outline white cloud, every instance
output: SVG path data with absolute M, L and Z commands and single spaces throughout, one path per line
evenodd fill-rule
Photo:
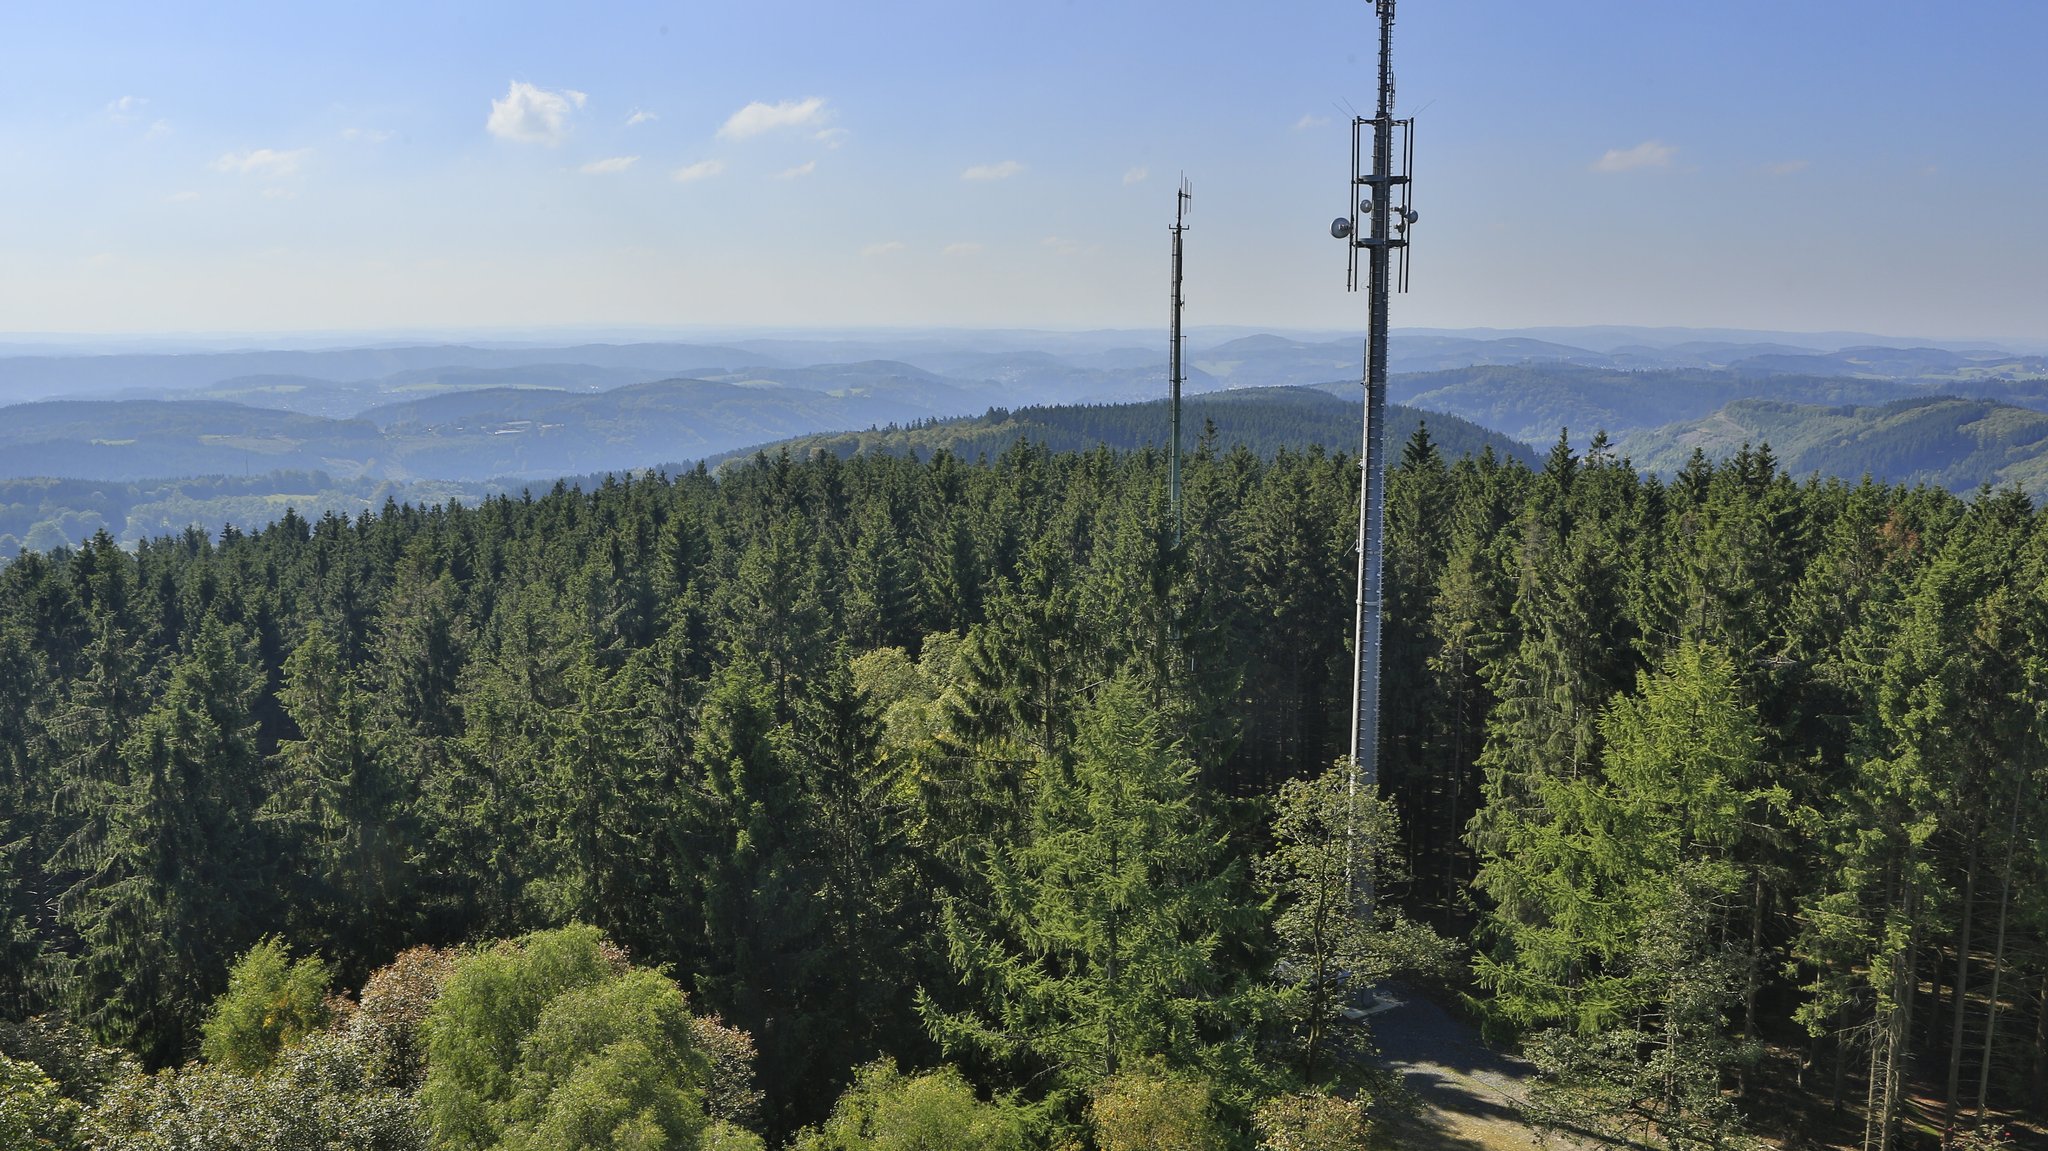
M 977 242 L 956 242 L 946 245 L 941 251 L 942 255 L 952 257 L 971 256 L 984 251 L 984 245 Z
M 626 126 L 634 126 L 659 119 L 658 114 L 650 111 L 635 109 L 625 121 Z
M 605 158 L 585 163 L 578 168 L 580 173 L 592 175 L 617 174 L 629 169 L 641 158 L 636 155 L 628 155 Z
M 1627 149 L 1610 149 L 1590 167 L 1593 171 L 1603 173 L 1615 173 L 1646 168 L 1668 168 L 1678 148 L 1653 139 Z
M 511 81 L 505 98 L 491 100 L 491 113 L 485 126 L 491 134 L 510 141 L 557 145 L 566 135 L 570 116 L 587 102 L 587 94 L 572 90 L 553 91 L 520 81 Z
M 1072 239 L 1056 236 L 1048 236 L 1039 241 L 1042 246 L 1062 255 L 1072 254 L 1080 250 L 1080 244 Z
M 1141 166 L 1133 166 L 1124 173 L 1122 180 L 1123 184 L 1127 186 L 1139 183 L 1147 179 L 1149 175 L 1148 168 Z
M 822 129 L 814 134 L 812 139 L 830 149 L 836 149 L 840 147 L 848 133 L 847 129 L 836 127 Z
M 344 140 L 372 144 L 381 144 L 391 139 L 395 133 L 387 130 L 366 129 L 351 127 L 343 130 L 340 135 Z
M 1765 165 L 1764 169 L 1766 173 L 1778 176 L 1790 175 L 1803 170 L 1809 167 L 1810 161 L 1803 159 L 1794 159 Z
M 1328 117 L 1305 114 L 1293 124 L 1292 131 L 1301 132 L 1325 125 L 1329 122 Z
M 812 160 L 785 170 L 778 174 L 776 178 L 780 180 L 793 180 L 811 175 L 816 170 L 816 161 Z
M 725 165 L 722 160 L 713 159 L 702 161 L 676 169 L 672 174 L 672 178 L 678 183 L 688 183 L 718 175 L 724 171 Z
M 773 104 L 758 101 L 750 103 L 731 115 L 717 133 L 720 138 L 745 139 L 779 128 L 822 124 L 827 116 L 826 101 L 818 96 L 798 101 L 784 101 Z
M 107 103 L 105 110 L 107 115 L 116 121 L 125 122 L 135 119 L 143 106 L 149 103 L 148 98 L 129 95 L 125 95 Z
M 868 245 L 862 249 L 860 254 L 865 257 L 879 257 L 903 251 L 907 247 L 903 242 L 891 240 Z
M 171 134 L 174 130 L 172 124 L 166 119 L 160 118 L 152 122 L 145 135 L 151 138 L 159 138 Z
M 1008 179 L 1024 171 L 1024 165 L 1014 160 L 1006 160 L 999 163 L 972 166 L 962 172 L 961 179 L 971 181 L 992 181 Z
M 267 148 L 261 148 L 238 152 L 224 153 L 211 166 L 217 171 L 273 179 L 287 178 L 298 174 L 306 158 L 312 154 L 312 149 L 308 148 L 281 151 Z

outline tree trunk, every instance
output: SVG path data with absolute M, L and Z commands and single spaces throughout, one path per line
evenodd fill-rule
M 1883 1083 L 1875 1089 L 1878 1097 L 1875 1151 L 1893 1151 L 1900 1120 L 1900 1102 L 1904 1089 L 1906 1066 L 1910 1059 L 1914 1004 L 1917 998 L 1917 951 L 1919 939 L 1920 894 L 1916 883 L 1908 877 L 1902 910 L 1909 926 L 1906 945 L 1892 960 L 1892 1007 L 1877 1048 L 1883 1051 Z
M 1120 914 L 1113 905 L 1108 914 L 1106 979 L 1109 993 L 1107 997 L 1105 1025 L 1105 1074 L 1109 1077 L 1115 1076 L 1119 1068 L 1117 1016 L 1120 968 L 1119 937 Z M 1113 843 L 1110 858 L 1110 875 L 1119 874 L 1120 852 Z
M 1932 948 L 1928 1011 L 1922 1014 L 1929 1032 L 1923 1039 L 1925 1049 L 1933 1049 L 1936 1041 L 1942 1005 L 1950 999 L 1946 994 L 1948 988 L 1946 977 L 1950 968 L 1948 947 L 1940 943 L 1933 943 Z
M 1831 1115 L 1840 1116 L 1846 1087 L 1849 1046 L 1838 1037 L 1833 1037 L 1831 1041 L 1834 1051 L 1834 1066 L 1829 1104 Z
M 2002 871 L 2000 900 L 1994 947 L 1992 978 L 1983 1047 L 1980 1059 L 1975 1112 L 1976 1121 L 1981 1124 L 1986 1117 L 1989 1080 L 1992 1066 L 1996 1029 L 2000 1007 L 2001 982 L 2005 963 L 2005 948 L 2014 861 L 2018 840 L 2017 829 L 2028 777 L 2022 774 L 2016 788 L 2009 824 L 2007 849 Z
M 1745 1047 L 1754 1041 L 1756 1033 L 1756 1012 L 1762 957 L 1761 939 L 1763 931 L 1765 898 L 1762 870 L 1753 871 L 1752 901 L 1749 946 L 1745 961 L 1745 986 L 1743 1002 L 1743 1021 L 1741 1034 Z M 1736 1095 L 1745 1095 L 1747 1087 L 1747 1069 L 1738 1066 Z
M 2034 1049 L 2034 1064 L 2035 1098 L 2048 1094 L 2048 974 L 2044 974 L 2040 995 L 2040 1007 L 2037 1013 L 2037 1022 L 2033 1045 Z
M 1979 845 L 1981 821 L 1973 820 L 1968 836 L 1970 844 L 1963 897 L 1963 913 L 1957 949 L 1956 969 L 1952 995 L 1953 1007 L 1943 1119 L 1943 1145 L 1950 1141 L 1957 1109 L 1968 997 L 1969 963 L 1973 941 L 1974 894 L 1980 855 Z

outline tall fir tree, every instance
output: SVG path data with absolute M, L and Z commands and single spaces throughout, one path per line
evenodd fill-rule
M 977 1003 L 964 1011 L 947 1011 L 929 994 L 924 999 L 926 1023 L 945 1050 L 994 1060 L 1028 1079 L 1047 1074 L 1069 1087 L 1085 1087 L 1140 1056 L 1161 1056 L 1177 1066 L 1200 1067 L 1214 1058 L 1211 1048 L 1239 1036 L 1240 991 L 1219 959 L 1249 919 L 1240 874 L 1223 857 L 1216 831 L 1199 808 L 1194 790 L 1195 768 L 1162 733 L 1143 686 L 1124 675 L 1106 685 L 1084 711 L 1072 766 L 1049 765 L 1038 775 L 1025 839 L 987 845 L 980 862 L 991 901 L 984 907 L 957 898 L 946 901 L 944 919 L 952 966 Z

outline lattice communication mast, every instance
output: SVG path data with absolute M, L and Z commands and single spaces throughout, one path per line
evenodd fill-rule
M 1350 785 L 1353 791 L 1378 786 L 1379 694 L 1383 599 L 1382 574 L 1386 440 L 1385 423 L 1389 295 L 1407 289 L 1408 229 L 1419 219 L 1410 202 L 1413 120 L 1393 118 L 1394 88 L 1390 53 L 1396 0 L 1374 0 L 1380 35 L 1377 107 L 1374 116 L 1353 118 L 1349 214 L 1332 221 L 1331 234 L 1349 246 L 1348 290 L 1359 290 L 1361 257 L 1364 253 L 1369 318 L 1364 357 L 1365 400 L 1362 433 L 1354 687 Z
M 1182 541 L 1181 404 L 1184 380 L 1183 363 L 1184 341 L 1182 323 L 1183 234 L 1186 230 L 1186 216 L 1191 200 L 1191 186 L 1184 176 L 1176 194 L 1176 219 L 1172 228 L 1171 301 L 1169 501 L 1174 543 L 1177 547 Z

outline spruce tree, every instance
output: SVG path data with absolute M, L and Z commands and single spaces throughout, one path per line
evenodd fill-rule
M 1158 1056 L 1177 1066 L 1201 1066 L 1213 1045 L 1232 1034 L 1239 993 L 1220 958 L 1246 922 L 1239 874 L 1223 860 L 1215 831 L 1199 809 L 1192 786 L 1196 770 L 1164 736 L 1141 685 L 1125 675 L 1108 683 L 1083 712 L 1072 766 L 1046 765 L 1033 792 L 1026 839 L 987 844 L 979 864 L 991 899 L 985 908 L 957 898 L 945 902 L 944 925 L 956 976 L 979 1002 L 967 1011 L 946 1011 L 929 994 L 922 1000 L 926 1022 L 945 1050 L 995 1059 L 1026 1078 L 1047 1071 L 1064 1084 L 1080 1087 L 1112 1074 L 1133 1057 Z
M 272 761 L 269 795 L 261 816 L 281 858 L 287 860 L 285 884 L 292 898 L 287 913 L 299 939 L 315 942 L 323 953 L 343 958 L 345 971 L 360 975 L 386 959 L 406 942 L 411 917 L 402 909 L 414 884 L 408 845 L 413 835 L 410 795 L 390 762 L 388 737 L 371 725 L 372 695 L 342 666 L 340 648 L 322 624 L 314 622 L 286 663 L 281 701 L 299 736 L 280 743 Z
M 147 714 L 122 751 L 127 776 L 113 793 L 106 820 L 66 846 L 65 860 L 89 870 L 63 897 L 64 916 L 83 942 L 77 987 L 79 1012 L 104 1039 L 126 1046 L 157 1066 L 185 1056 L 196 1043 L 200 1014 L 223 978 L 229 959 L 246 945 L 269 913 L 263 864 L 252 825 L 261 797 L 251 706 L 258 680 L 227 627 L 209 617 L 173 667 L 164 700 Z

